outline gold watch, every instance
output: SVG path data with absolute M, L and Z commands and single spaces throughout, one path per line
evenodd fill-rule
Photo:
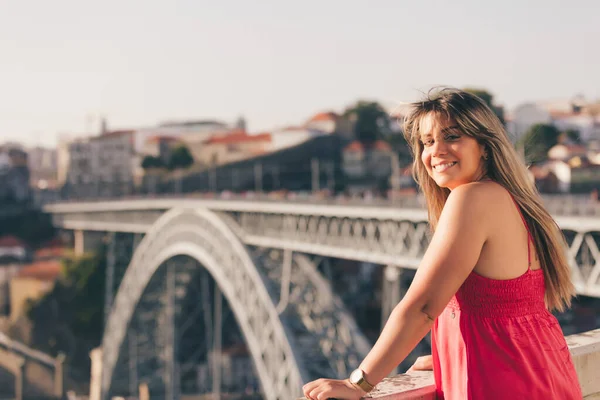
M 365 377 L 365 373 L 360 369 L 355 369 L 350 375 L 349 380 L 351 383 L 359 387 L 364 391 L 368 393 L 369 392 L 373 390 L 374 386 L 367 381 Z

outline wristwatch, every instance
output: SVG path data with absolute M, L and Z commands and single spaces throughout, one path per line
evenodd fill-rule
M 349 380 L 351 383 L 359 387 L 364 391 L 368 393 L 369 392 L 373 390 L 374 386 L 374 385 L 370 384 L 365 378 L 365 376 L 364 372 L 360 369 L 355 369 L 350 375 Z

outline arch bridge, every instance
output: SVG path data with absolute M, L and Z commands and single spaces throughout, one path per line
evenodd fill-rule
M 346 377 L 368 352 L 370 345 L 345 303 L 332 288 L 337 282 L 327 261 L 333 259 L 353 260 L 382 268 L 382 317 L 384 321 L 401 297 L 400 281 L 403 271 L 416 269 L 429 241 L 426 213 L 422 208 L 399 208 L 380 206 L 295 203 L 271 201 L 208 200 L 173 198 L 163 199 L 60 203 L 46 206 L 46 211 L 52 213 L 55 226 L 72 233 L 76 253 L 94 249 L 102 242 L 106 244 L 107 258 L 105 308 L 106 323 L 102 343 L 101 396 L 136 394 L 139 383 L 147 383 L 151 393 L 170 399 L 178 399 L 182 394 L 234 390 L 269 399 L 290 399 L 300 395 L 302 384 L 318 377 Z M 556 219 L 567 237 L 574 280 L 578 293 L 600 298 L 600 217 L 558 215 Z

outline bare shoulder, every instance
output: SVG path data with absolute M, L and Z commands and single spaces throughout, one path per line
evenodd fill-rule
M 505 203 L 508 192 L 500 184 L 489 181 L 484 182 L 474 182 L 462 185 L 454 189 L 450 194 L 448 198 L 448 204 L 454 207 L 461 208 L 465 208 L 473 212 L 491 212 L 498 211 L 498 206 Z
M 494 182 L 474 182 L 459 186 L 451 192 L 444 207 L 440 220 L 440 224 L 453 224 L 459 226 L 465 231 L 472 229 L 478 231 L 487 237 L 493 233 L 498 224 L 498 219 L 506 215 L 508 192 L 500 185 Z

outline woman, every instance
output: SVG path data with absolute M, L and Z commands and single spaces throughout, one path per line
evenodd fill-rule
M 434 234 L 409 290 L 393 311 L 378 340 L 358 369 L 346 380 L 321 379 L 304 385 L 304 395 L 311 399 L 358 399 L 389 374 L 431 329 L 432 333 L 432 355 L 420 358 L 411 369 L 433 369 L 438 399 L 456 400 L 471 399 L 581 399 L 582 395 L 571 357 L 559 324 L 548 310 L 565 310 L 574 294 L 562 233 L 545 209 L 535 188 L 498 118 L 482 100 L 471 94 L 456 89 L 443 89 L 424 101 L 415 104 L 406 119 L 404 133 L 415 155 L 414 170 L 416 179 L 426 197 L 430 223 Z

